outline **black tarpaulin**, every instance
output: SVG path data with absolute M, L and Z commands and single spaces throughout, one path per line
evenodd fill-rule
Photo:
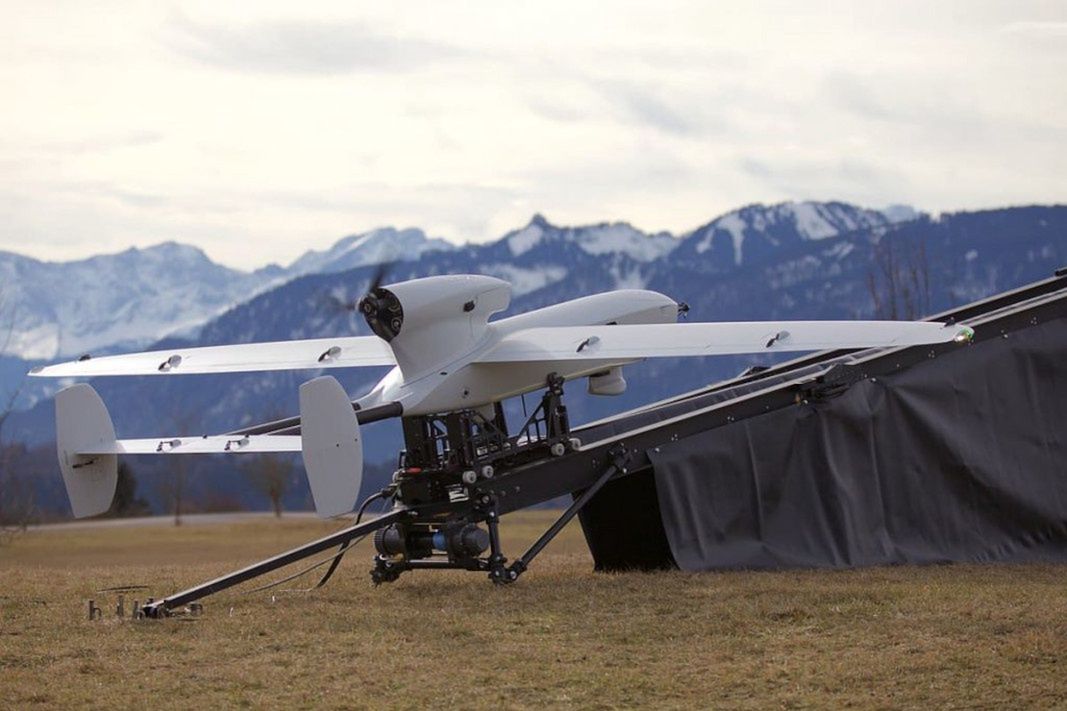
M 663 530 L 677 565 L 686 570 L 738 568 L 827 567 L 958 561 L 1067 560 L 1067 320 L 1059 319 L 965 347 L 887 375 L 858 382 L 831 399 L 783 408 L 664 444 L 649 451 Z M 603 563 L 597 555 L 598 567 L 628 567 Z

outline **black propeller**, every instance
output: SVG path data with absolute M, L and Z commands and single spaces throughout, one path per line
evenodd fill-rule
M 346 312 L 356 312 L 356 302 L 342 300 L 332 293 L 327 293 L 322 295 L 322 301 L 331 311 Z
M 392 262 L 383 262 L 378 265 L 367 291 L 369 293 L 373 292 L 379 288 L 392 266 Z
M 404 316 L 402 307 L 397 297 L 382 285 L 392 266 L 392 262 L 383 262 L 378 265 L 363 296 L 356 301 L 345 301 L 331 293 L 323 294 L 323 300 L 330 309 L 350 313 L 358 311 L 362 314 L 373 332 L 386 341 L 390 341 L 398 335 L 402 326 Z
M 392 265 L 392 262 L 382 262 L 377 267 L 368 286 L 364 295 L 358 299 L 349 301 L 343 300 L 332 293 L 323 294 L 323 300 L 329 308 L 336 311 L 351 312 L 361 311 L 360 303 L 368 296 L 380 288 Z

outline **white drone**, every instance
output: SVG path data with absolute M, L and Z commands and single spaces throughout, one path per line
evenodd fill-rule
M 935 322 L 835 321 L 677 323 L 683 305 L 660 293 L 644 290 L 619 290 L 589 296 L 491 322 L 489 318 L 509 307 L 511 285 L 486 275 L 434 276 L 371 289 L 357 305 L 375 335 L 176 349 L 82 359 L 33 370 L 37 377 L 162 376 L 281 370 L 313 370 L 375 366 L 395 366 L 370 392 L 352 401 L 334 377 L 317 377 L 300 386 L 300 418 L 224 435 L 117 440 L 110 416 L 96 391 L 87 384 L 76 384 L 56 394 L 57 444 L 60 466 L 75 517 L 103 514 L 111 504 L 116 485 L 117 455 L 291 452 L 301 451 L 317 513 L 325 518 L 354 510 L 361 485 L 363 460 L 360 424 L 390 417 L 423 418 L 459 412 L 478 413 L 485 423 L 492 421 L 501 400 L 543 388 L 551 375 L 560 382 L 587 376 L 589 393 L 615 396 L 626 389 L 621 367 L 652 357 L 688 357 L 874 347 L 898 347 L 966 340 L 973 334 L 969 328 Z

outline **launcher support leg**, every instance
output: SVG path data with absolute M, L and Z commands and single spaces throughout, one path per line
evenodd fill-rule
M 502 551 L 499 533 L 499 518 L 494 507 L 486 514 L 486 520 L 490 542 L 490 555 L 488 559 L 489 577 L 494 583 L 502 584 L 507 582 L 508 571 L 505 566 L 507 560 Z
M 620 472 L 626 473 L 630 455 L 622 449 L 610 452 L 611 461 L 596 481 L 586 489 L 542 535 L 533 543 L 529 549 L 504 571 L 500 577 L 490 577 L 497 583 L 503 584 L 514 582 L 528 567 L 531 562 L 545 547 L 596 494 L 614 475 Z
M 352 526 L 312 542 L 194 587 L 159 600 L 145 604 L 143 610 L 145 617 L 159 617 L 166 616 L 168 611 L 262 575 L 329 549 L 361 537 L 402 519 L 408 514 L 408 510 L 398 509 L 363 523 Z

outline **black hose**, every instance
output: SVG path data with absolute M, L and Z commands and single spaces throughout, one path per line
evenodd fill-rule
M 327 563 L 331 563 L 330 567 L 316 585 L 310 588 L 283 592 L 309 592 L 322 586 L 330 579 L 348 548 L 357 544 L 365 538 L 367 533 L 355 539 L 343 543 L 338 551 L 287 577 L 247 591 L 243 594 L 250 594 L 267 590 L 298 578 Z M 377 499 L 384 499 L 384 492 L 376 492 L 363 501 L 358 510 L 356 519 L 353 525 L 358 525 L 369 504 Z
M 364 537 L 361 537 L 354 542 L 350 541 L 344 542 L 340 547 L 330 566 L 313 589 L 321 588 L 331 577 L 339 565 L 345 553 L 349 547 L 360 541 Z M 356 519 L 355 524 L 358 525 L 368 505 L 376 499 L 383 498 L 382 492 L 378 492 L 366 498 L 359 508 Z

